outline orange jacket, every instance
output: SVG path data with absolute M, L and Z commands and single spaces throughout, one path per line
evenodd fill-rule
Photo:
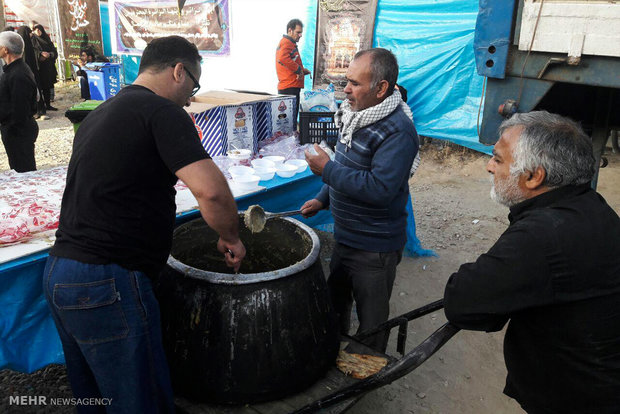
M 291 37 L 284 35 L 280 42 L 276 51 L 276 70 L 279 82 L 278 83 L 278 90 L 281 90 L 289 88 L 304 88 L 304 69 L 298 49 L 296 44 Z

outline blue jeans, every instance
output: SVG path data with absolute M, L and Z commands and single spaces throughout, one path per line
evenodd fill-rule
M 69 381 L 76 398 L 112 398 L 111 404 L 107 406 L 78 406 L 78 413 L 174 413 L 174 405 L 168 367 L 162 345 L 159 306 L 152 290 L 151 282 L 145 274 L 137 271 L 130 271 L 115 264 L 100 265 L 83 263 L 49 255 L 43 277 L 43 288 L 63 345 Z

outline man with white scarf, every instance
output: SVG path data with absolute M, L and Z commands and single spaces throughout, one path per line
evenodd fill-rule
M 411 112 L 395 86 L 398 75 L 398 65 L 395 56 L 387 49 L 375 48 L 357 52 L 347 71 L 346 98 L 335 115 L 340 137 L 333 161 L 318 145 L 314 146 L 317 156 L 306 151 L 306 159 L 312 171 L 321 176 L 325 184 L 315 198 L 305 202 L 301 208 L 304 217 L 311 217 L 321 209 L 330 208 L 335 222 L 334 236 L 336 241 L 330 265 L 328 284 L 335 309 L 339 316 L 341 333 L 348 334 L 353 300 L 355 300 L 359 322 L 358 333 L 373 329 L 389 318 L 389 302 L 398 264 L 406 241 L 407 201 L 410 196 L 408 182 L 412 165 L 418 151 L 419 140 L 411 118 Z M 381 332 L 363 340 L 367 345 L 379 351 L 386 350 L 388 334 Z

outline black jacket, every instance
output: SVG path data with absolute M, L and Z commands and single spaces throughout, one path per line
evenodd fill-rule
M 27 64 L 20 58 L 8 65 L 4 66 L 4 72 L 0 79 L 0 123 L 3 129 L 11 129 L 18 128 L 26 122 L 32 121 L 33 115 L 37 113 L 37 86 L 32 72 Z
M 40 86 L 39 70 L 39 66 L 36 53 L 33 45 L 32 40 L 30 35 L 32 32 L 30 28 L 26 26 L 21 26 L 16 29 L 16 33 L 20 35 L 24 41 L 24 46 L 23 59 L 30 68 L 35 80 L 38 87 Z
M 51 89 L 57 81 L 57 77 L 56 60 L 58 56 L 58 53 L 56 48 L 52 42 L 46 38 L 35 35 L 32 38 L 33 46 L 36 45 L 35 49 L 38 62 L 41 87 L 45 89 Z M 41 60 L 41 52 L 46 52 L 50 53 L 50 57 L 44 60 Z
M 457 273 L 451 275 L 445 290 L 445 312 L 449 321 L 460 328 L 485 331 L 498 331 L 510 320 L 504 340 L 504 353 L 508 374 L 504 392 L 515 399 L 530 413 L 617 413 L 620 408 L 620 220 L 604 199 L 586 185 L 561 187 L 511 207 L 510 226 L 491 249 L 474 263 L 462 265 Z

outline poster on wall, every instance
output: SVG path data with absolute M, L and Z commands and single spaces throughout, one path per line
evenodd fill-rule
M 353 57 L 360 50 L 367 49 L 372 47 L 377 0 L 319 0 L 317 23 L 317 36 L 315 52 L 314 80 L 313 87 L 325 89 L 330 83 L 334 85 L 337 99 L 344 99 L 345 96 L 343 90 L 346 84 L 346 72 Z
M 180 35 L 196 45 L 201 55 L 206 56 L 225 56 L 230 54 L 230 35 L 229 0 L 187 0 L 180 10 L 178 1 L 136 1 L 110 0 L 110 22 L 113 53 L 140 55 L 150 41 L 157 38 L 173 35 Z
M 64 57 L 71 61 L 76 61 L 79 57 L 81 49 L 89 49 L 93 50 L 95 55 L 103 55 L 102 37 L 99 6 L 99 0 L 58 0 L 58 7 L 59 11 L 61 36 L 63 44 Z

